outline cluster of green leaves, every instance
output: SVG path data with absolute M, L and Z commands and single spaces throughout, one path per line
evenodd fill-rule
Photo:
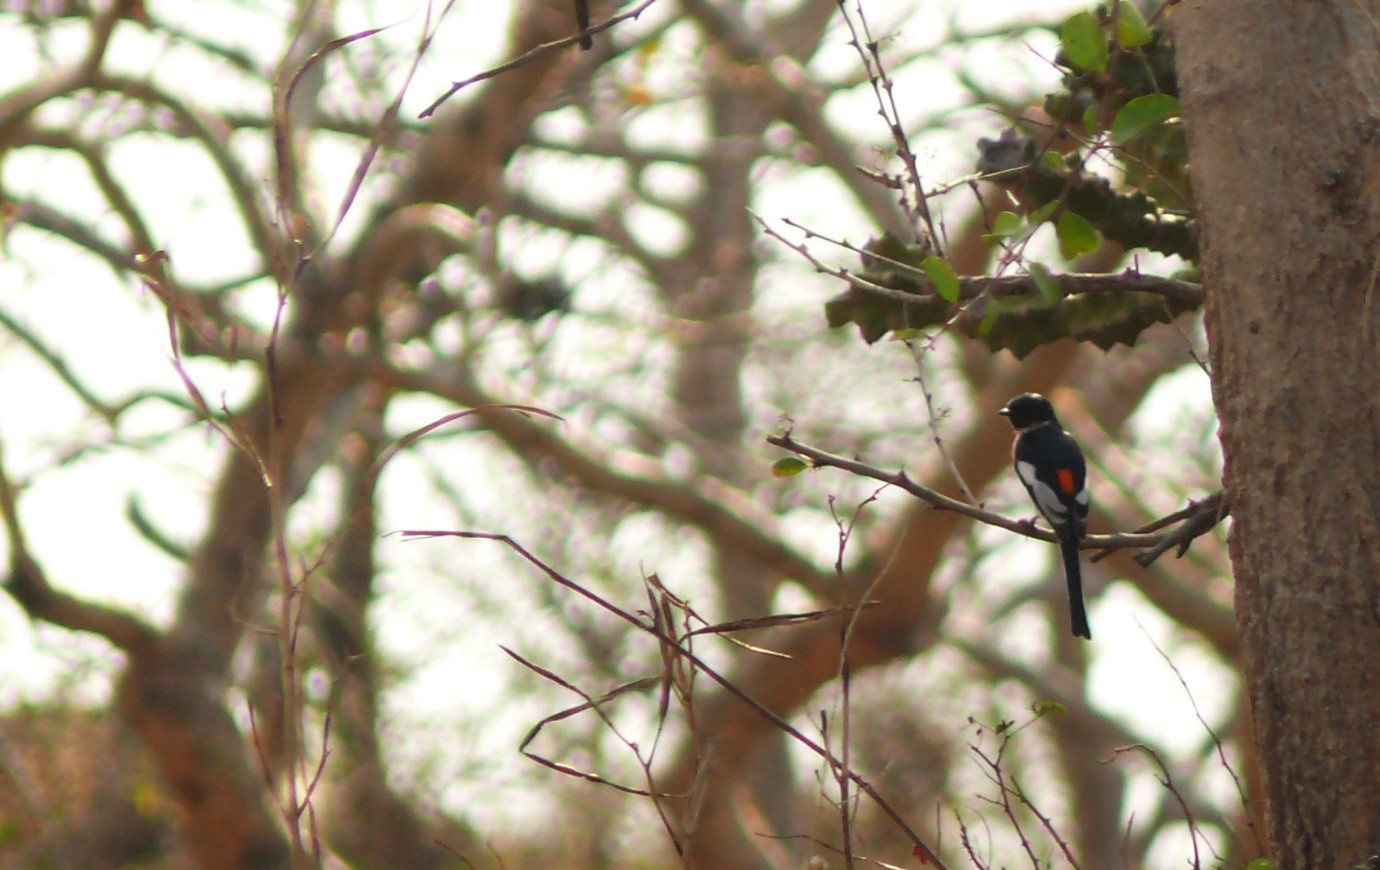
M 1013 127 L 996 139 L 978 141 L 978 171 L 1007 190 L 1020 208 L 997 215 L 984 238 L 1005 250 L 1006 260 L 1023 263 L 1030 280 L 1025 295 L 992 296 L 960 281 L 949 264 L 923 245 L 908 245 L 888 235 L 867 245 L 858 277 L 864 282 L 914 295 L 913 303 L 881 295 L 855 283 L 826 304 L 826 316 L 832 328 L 854 323 L 869 344 L 892 332 L 904 337 L 913 331 L 942 326 L 959 330 L 997 350 L 1006 349 L 1020 356 L 1044 343 L 1069 336 L 1105 347 L 1133 343 L 1147 326 L 1180 315 L 1189 306 L 1144 293 L 1067 295 L 1051 268 L 1025 257 L 1025 242 L 1046 223 L 1053 227 L 1062 257 L 1068 262 L 1112 242 L 1127 251 L 1141 249 L 1194 262 L 1198 254 L 1196 227 L 1187 214 L 1190 202 L 1172 42 L 1164 32 L 1150 25 L 1131 3 L 1120 0 L 1113 7 L 1075 13 L 1060 26 L 1061 49 L 1056 61 L 1064 71 L 1060 91 L 1046 96 L 1045 115 L 1080 143 L 1071 153 L 1041 152 L 1035 137 Z M 1085 168 L 1094 150 L 1119 167 L 1118 184 Z
M 1136 187 L 1175 208 L 1187 208 L 1186 147 L 1182 127 L 1173 41 L 1165 31 L 1147 25 L 1134 3 L 1122 0 L 1110 9 L 1077 13 L 1065 21 L 1060 30 L 1061 49 L 1055 61 L 1064 71 L 1061 90 L 1047 96 L 1043 107 L 1049 118 L 1091 138 L 1103 132 L 1116 147 L 1130 187 Z

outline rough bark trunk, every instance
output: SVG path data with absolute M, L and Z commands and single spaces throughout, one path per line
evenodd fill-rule
M 1263 779 L 1271 856 L 1279 867 L 1356 867 L 1380 853 L 1380 678 L 1380 488 L 1376 470 L 1380 449 L 1377 341 L 1376 259 L 1380 230 L 1380 5 L 1373 2 L 1251 3 L 1244 0 L 1192 0 L 1175 9 L 1179 62 L 1194 184 L 1203 232 L 1213 376 L 1233 519 L 1230 542 L 1246 673 Z

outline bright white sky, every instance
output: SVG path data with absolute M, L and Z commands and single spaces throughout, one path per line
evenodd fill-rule
M 179 581 L 179 566 L 133 534 L 122 518 L 132 496 L 162 530 L 181 541 L 194 541 L 204 521 L 208 474 L 225 451 L 218 435 L 205 431 L 178 436 L 151 462 L 124 447 L 90 453 L 43 477 L 22 499 L 23 520 L 33 548 L 55 579 L 77 594 L 130 608 L 157 622 L 168 619 Z M 384 544 L 390 564 L 372 620 L 403 675 L 388 700 L 394 728 L 416 734 L 414 763 L 443 770 L 465 763 L 447 756 L 458 723 L 473 719 L 473 712 L 502 706 L 511 726 L 466 734 L 466 758 L 511 754 L 520 732 L 550 709 L 504 697 L 514 666 L 496 646 L 511 641 L 511 629 L 477 618 L 472 600 L 445 579 L 448 562 L 490 557 L 442 543 L 401 545 L 394 537 Z M 169 358 L 166 323 L 157 301 L 114 282 L 108 269 L 71 255 L 68 247 L 20 229 L 0 248 L 0 306 L 43 336 L 61 336 L 61 351 L 86 383 L 107 399 L 125 395 L 133 383 L 181 392 Z M 1177 750 L 1197 744 L 1202 737 L 1177 679 L 1151 646 L 1151 639 L 1171 651 L 1209 721 L 1221 720 L 1225 676 L 1123 585 L 1102 598 L 1091 616 L 1099 638 L 1117 639 L 1093 645 L 1092 686 L 1098 702 Z M 222 190 L 210 184 L 200 152 L 163 144 L 132 143 L 115 151 L 115 168 L 148 204 L 145 217 L 185 278 L 210 282 L 237 277 L 250 261 Z M 58 691 L 98 704 L 109 695 L 112 656 L 102 642 L 30 624 L 15 604 L 0 595 L 0 708 L 42 699 Z M 10 472 L 19 479 L 47 466 L 83 433 L 102 441 L 106 433 L 16 341 L 0 336 L 0 431 Z M 507 4 L 460 3 L 410 90 L 407 104 L 414 114 L 450 83 L 497 61 Z M 196 77 L 198 93 L 220 106 L 260 109 L 257 95 L 137 27 L 120 27 L 109 55 L 108 67 L 175 80 Z M 816 174 L 803 171 L 769 185 L 756 206 L 766 218 L 788 213 L 809 226 L 857 239 L 870 230 L 856 210 Z M 284 3 L 202 3 L 181 23 L 197 32 L 231 40 L 266 66 L 276 61 Z M 16 195 L 38 190 L 102 221 L 96 194 L 72 161 L 27 149 L 2 163 L 4 189 Z M 401 461 L 389 472 L 394 497 L 384 513 L 392 528 L 445 528 L 463 525 L 442 506 L 418 505 L 412 493 L 432 491 L 420 464 Z M 396 25 L 379 38 L 391 45 L 411 46 L 422 25 L 425 7 L 385 3 L 344 3 L 345 29 Z M 1201 418 L 1210 401 L 1205 376 L 1190 370 L 1159 389 L 1143 425 Z M 639 553 L 645 568 L 667 577 L 695 575 L 698 559 L 652 546 L 660 530 L 629 523 L 617 550 Z M 968 171 L 972 123 L 921 142 L 921 154 L 939 181 Z M 0 31 L 0 94 L 29 80 L 46 66 L 26 38 Z M 685 34 L 672 31 L 644 79 L 654 96 L 675 93 L 692 46 Z M 319 152 L 321 211 L 333 215 L 357 155 L 329 142 Z M 922 71 L 898 75 L 898 92 L 920 117 L 955 101 L 949 85 Z M 197 361 L 190 368 L 207 399 L 235 404 L 251 383 L 243 372 Z M 896 44 L 911 49 L 938 41 L 948 14 L 942 3 L 926 3 L 894 32 Z M 1049 3 L 1024 0 L 1004 4 L 956 3 L 964 28 L 987 27 L 981 16 L 1054 15 Z M 854 74 L 857 59 L 837 28 L 811 70 L 825 78 Z M 845 128 L 877 124 L 871 96 L 861 90 L 830 105 L 832 120 Z M 122 421 L 126 438 L 174 428 L 181 416 L 167 407 L 149 406 Z M 657 138 L 689 135 L 694 123 L 649 116 L 631 119 Z M 493 471 L 458 457 L 445 461 L 458 480 L 493 480 Z M 84 33 L 75 29 L 52 40 L 51 53 L 65 59 L 84 45 Z M 966 66 L 979 74 L 1010 64 L 993 44 Z M 446 410 L 418 402 L 397 430 L 427 422 Z M 889 0 L 867 5 L 876 31 L 886 31 L 887 9 L 907 7 Z M 536 243 L 523 252 L 535 273 L 556 255 Z M 157 19 L 185 14 L 186 4 L 149 2 Z M 560 265 L 576 275 L 597 265 L 574 251 Z M 306 502 L 329 506 L 331 482 L 324 478 Z M 101 106 L 83 106 L 84 130 L 102 122 Z M 1031 57 L 1053 56 L 1053 41 L 1031 39 Z M 470 493 L 480 506 L 506 498 L 496 491 Z M 648 214 L 645 225 L 674 240 L 674 231 Z M 627 31 L 654 25 L 661 10 L 655 8 Z M 469 803 L 467 794 L 440 795 L 456 809 Z M 818 555 L 826 561 L 834 545 L 830 529 Z M 823 291 L 795 303 L 817 310 Z M 894 380 L 896 360 L 878 366 Z M 600 187 L 594 176 L 580 190 Z

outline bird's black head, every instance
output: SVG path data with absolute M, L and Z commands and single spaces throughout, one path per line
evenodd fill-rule
M 1015 430 L 1023 430 L 1042 423 L 1058 422 L 1052 404 L 1043 396 L 1036 393 L 1025 393 L 1014 397 L 1008 403 L 999 413 L 1008 417 Z

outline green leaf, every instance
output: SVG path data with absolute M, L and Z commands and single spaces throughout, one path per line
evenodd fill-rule
M 809 464 L 797 457 L 789 456 L 777 460 L 773 465 L 771 470 L 774 477 L 781 478 L 793 477 L 810 468 Z
M 1098 232 L 1090 222 L 1072 211 L 1065 211 L 1058 221 L 1056 230 L 1061 252 L 1066 260 L 1071 260 L 1082 254 L 1095 251 L 1099 246 Z
M 1028 267 L 1028 273 L 1040 291 L 1042 299 L 1048 303 L 1056 302 L 1061 299 L 1063 294 L 1058 281 L 1044 265 L 1037 263 L 1030 263 Z
M 1085 129 L 1092 133 L 1100 132 L 1102 123 L 1101 108 L 1099 104 L 1094 103 L 1086 108 L 1082 117 L 1082 122 Z
M 958 278 L 949 262 L 939 256 L 931 256 L 922 261 L 921 266 L 939 296 L 949 303 L 957 302 L 960 292 L 960 286 Z
M 1275 870 L 1275 866 L 1273 862 L 1267 858 L 1260 857 L 1252 860 L 1246 865 L 1246 870 Z
M 1064 24 L 1061 31 L 1061 44 L 1065 55 L 1071 64 L 1079 70 L 1101 73 L 1105 71 L 1109 58 L 1107 41 L 1096 18 L 1087 10 L 1071 16 Z
M 1142 47 L 1150 43 L 1155 36 L 1136 5 L 1128 0 L 1121 0 L 1117 14 L 1117 40 L 1121 47 L 1131 49 Z
M 1050 219 L 1060 204 L 1058 199 L 1053 199 L 1035 211 L 1030 213 L 1026 219 L 1031 227 L 1037 227 L 1041 224 Z
M 1170 118 L 1181 114 L 1181 106 L 1177 98 L 1164 94 L 1149 94 L 1131 100 L 1118 112 L 1111 126 L 1111 134 L 1114 141 L 1124 143 L 1133 139 L 1150 128 Z
M 1059 171 L 1065 168 L 1064 159 L 1057 151 L 1051 150 L 1045 152 L 1041 159 L 1046 166 L 1052 170 Z
M 921 330 L 917 328 L 900 328 L 892 331 L 890 340 L 895 341 L 908 341 L 916 338 L 921 335 Z
M 1067 712 L 1067 708 L 1062 703 L 1055 701 L 1043 701 L 1032 706 L 1032 712 L 1037 716 L 1043 716 L 1051 714 L 1062 714 Z
M 1018 235 L 1025 227 L 1023 218 L 1014 212 L 1002 211 L 993 221 L 991 231 L 983 236 L 984 241 L 992 243 Z
M 1023 221 L 1019 215 L 1010 211 L 1002 211 L 994 220 L 990 235 L 1004 237 L 1013 235 L 1020 231 Z

